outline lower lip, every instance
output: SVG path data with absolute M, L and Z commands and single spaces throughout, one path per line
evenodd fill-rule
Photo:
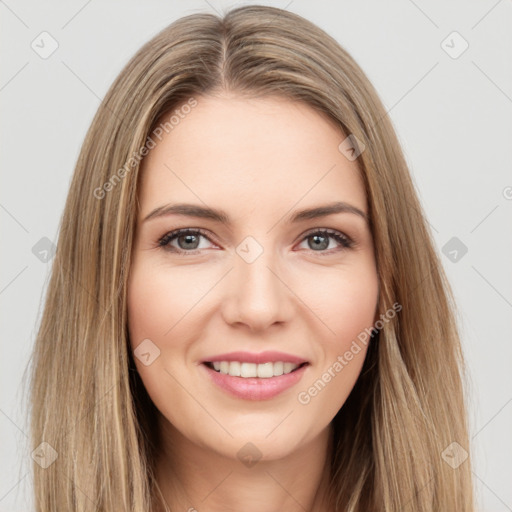
M 213 382 L 226 392 L 235 397 L 247 400 L 268 400 L 278 395 L 298 383 L 308 365 L 307 364 L 290 373 L 284 375 L 267 378 L 251 378 L 235 377 L 218 372 L 210 368 L 204 364 L 200 364 L 208 373 Z

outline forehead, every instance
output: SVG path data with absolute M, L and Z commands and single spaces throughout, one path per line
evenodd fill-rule
M 279 97 L 253 98 L 249 99 L 231 95 L 216 97 L 196 96 L 196 106 L 164 115 L 160 121 L 165 122 L 174 113 L 173 127 L 164 132 L 143 161 L 141 187 L 139 191 L 142 217 L 151 209 L 172 202 L 183 201 L 198 202 L 233 210 L 239 215 L 256 209 L 276 214 L 290 208 L 299 202 L 303 207 L 320 202 L 346 201 L 366 211 L 366 196 L 356 161 L 349 161 L 337 148 L 346 136 L 332 120 L 307 105 Z

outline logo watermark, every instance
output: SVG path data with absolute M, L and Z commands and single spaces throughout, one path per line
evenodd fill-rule
M 401 311 L 402 305 L 395 301 L 392 307 L 383 314 L 380 315 L 380 319 L 376 321 L 372 328 L 366 328 L 358 334 L 357 339 L 353 340 L 350 347 L 343 355 L 339 355 L 334 363 L 306 390 L 299 393 L 297 398 L 300 404 L 305 405 L 309 404 L 312 398 L 316 397 L 337 374 L 342 371 L 344 367 L 348 365 L 351 360 L 362 350 L 362 346 L 366 346 L 375 331 L 379 331 L 385 324 L 395 317 L 397 312 Z
M 106 193 L 111 191 L 135 166 L 139 164 L 144 157 L 156 146 L 156 141 L 151 137 L 156 137 L 160 142 L 164 133 L 170 133 L 191 111 L 198 103 L 196 99 L 192 97 L 184 104 L 170 115 L 166 122 L 160 123 L 153 131 L 151 135 L 147 137 L 145 144 L 126 161 L 124 165 L 120 168 L 101 186 L 94 189 L 93 194 L 96 199 L 103 199 L 106 195 Z

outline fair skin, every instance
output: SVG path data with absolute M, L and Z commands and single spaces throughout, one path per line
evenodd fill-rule
M 364 187 L 355 161 L 348 160 L 337 148 L 345 136 L 331 121 L 308 106 L 281 98 L 249 99 L 227 93 L 213 97 L 196 97 L 199 104 L 152 149 L 144 160 L 139 194 L 140 208 L 128 288 L 128 312 L 131 349 L 148 339 L 161 353 L 148 366 L 135 357 L 138 372 L 159 413 L 160 456 L 156 462 L 156 477 L 170 510 L 231 511 L 325 511 L 325 493 L 329 476 L 331 421 L 348 396 L 360 373 L 366 352 L 365 346 L 333 374 L 333 364 L 348 350 L 358 335 L 376 321 L 379 286 L 371 230 L 363 215 L 368 212 Z M 299 380 L 274 397 L 262 399 L 233 396 L 211 380 L 215 370 L 202 363 L 206 358 L 235 351 L 249 352 L 280 351 L 306 360 Z M 225 211 L 230 223 L 175 213 L 144 220 L 155 208 L 182 202 Z M 362 215 L 348 211 L 290 222 L 295 212 L 341 201 L 361 211 Z M 182 228 L 202 229 L 204 234 L 181 235 L 162 247 L 157 242 L 170 232 Z M 319 392 L 308 394 L 310 401 L 298 400 L 330 367 L 332 376 Z M 311 235 L 325 229 L 348 237 L 353 243 L 350 248 L 327 234 Z M 249 262 L 242 256 L 248 252 L 257 258 Z

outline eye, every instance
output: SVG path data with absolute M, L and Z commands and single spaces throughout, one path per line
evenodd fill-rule
M 324 250 L 329 248 L 330 241 L 333 240 L 341 246 L 341 250 L 352 248 L 354 246 L 354 242 L 348 237 L 339 231 L 333 230 L 324 230 L 318 229 L 305 235 L 304 240 L 312 240 L 312 242 L 308 244 L 309 248 L 315 252 L 319 252 L 331 254 L 332 248 L 328 251 Z
M 166 249 L 167 250 L 183 254 L 187 253 L 196 255 L 198 249 L 202 249 L 205 247 L 199 247 L 201 237 L 210 240 L 201 229 L 193 229 L 185 228 L 168 233 L 158 241 L 158 246 Z M 169 244 L 177 239 L 178 247 Z M 196 252 L 190 252 L 195 250 Z

